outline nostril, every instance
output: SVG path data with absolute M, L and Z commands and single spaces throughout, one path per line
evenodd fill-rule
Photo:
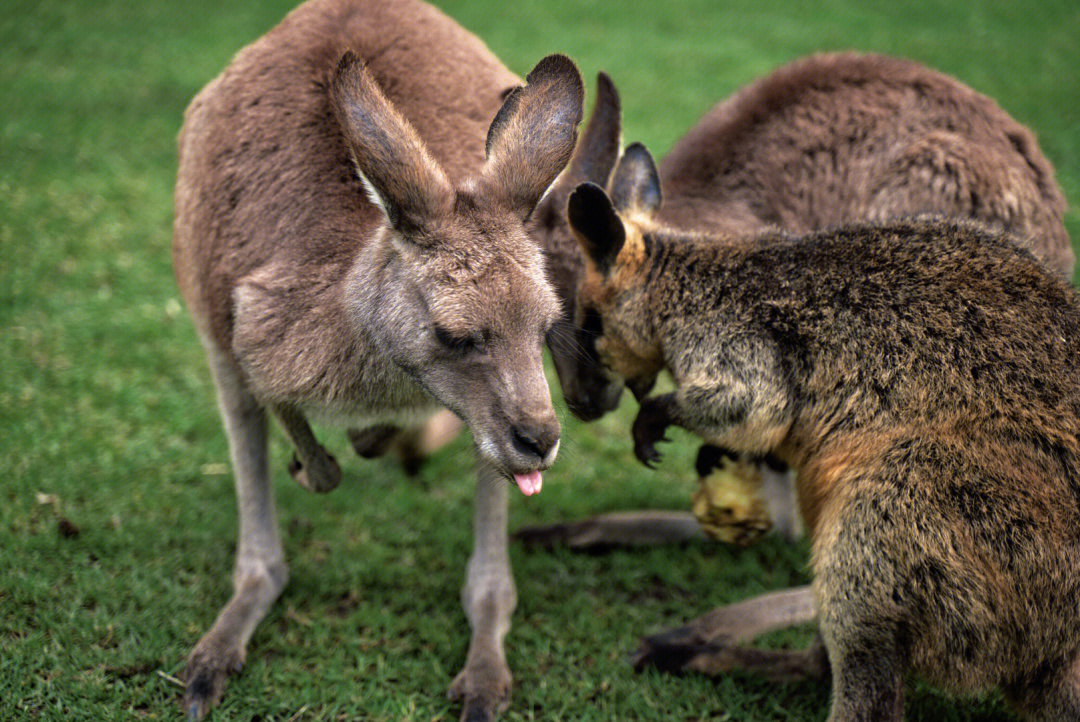
M 558 432 L 543 428 L 515 425 L 512 429 L 512 437 L 514 445 L 521 453 L 538 456 L 542 459 L 547 455 L 558 441 Z

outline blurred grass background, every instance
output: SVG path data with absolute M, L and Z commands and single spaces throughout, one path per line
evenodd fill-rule
M 8 1 L 0 23 L 0 456 L 8 470 L 0 487 L 0 696 L 3 719 L 176 719 L 180 690 L 170 680 L 228 595 L 236 526 L 227 451 L 202 353 L 173 281 L 169 251 L 176 134 L 186 102 L 241 48 L 277 22 L 294 4 L 289 0 L 194 3 Z M 597 69 L 610 71 L 622 92 L 627 141 L 642 140 L 659 156 L 719 98 L 788 60 L 816 50 L 854 48 L 908 56 L 950 73 L 992 98 L 1035 131 L 1073 207 L 1066 222 L 1074 240 L 1080 236 L 1080 6 L 1072 0 L 1019 3 L 1008 0 L 792 3 L 786 0 L 699 0 L 669 3 L 556 0 L 540 3 L 445 0 L 444 10 L 477 34 L 518 74 L 550 51 L 566 52 L 580 63 L 591 93 Z M 459 711 L 443 694 L 464 659 L 468 634 L 457 596 L 471 542 L 471 451 L 463 437 L 410 480 L 390 461 L 360 462 L 339 433 L 323 432 L 350 480 L 326 498 L 306 494 L 284 473 L 288 449 L 275 429 L 271 462 L 292 576 L 288 589 L 253 638 L 247 668 L 231 683 L 216 719 L 455 720 Z M 516 681 L 508 720 L 822 720 L 827 714 L 828 691 L 813 684 L 773 685 L 743 674 L 718 681 L 631 673 L 627 660 L 639 636 L 732 600 L 807 580 L 806 549 L 770 539 L 744 551 L 710 544 L 592 556 L 512 549 L 520 600 L 506 648 Z M 634 506 L 687 507 L 693 442 L 680 435 L 658 473 L 634 463 L 626 430 L 635 405 L 628 401 L 620 413 L 588 427 L 565 418 L 564 449 L 539 498 L 512 501 L 512 527 Z M 957 701 L 913 682 L 906 713 L 913 720 L 1012 720 L 998 698 Z M 812 634 L 804 629 L 773 636 L 775 644 L 804 644 Z

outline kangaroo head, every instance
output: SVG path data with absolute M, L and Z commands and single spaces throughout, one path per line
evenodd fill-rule
M 556 371 L 567 400 L 582 398 L 586 390 L 597 388 L 605 377 L 594 361 L 594 355 L 583 353 L 587 340 L 581 328 L 574 323 L 576 294 L 584 272 L 585 262 L 579 246 L 572 236 L 566 215 L 567 199 L 578 185 L 587 181 L 605 187 L 621 151 L 621 112 L 619 96 L 613 82 L 607 74 L 598 73 L 596 98 L 590 118 L 567 167 L 539 205 L 528 223 L 528 231 L 545 251 L 548 273 L 563 304 L 563 318 L 553 329 L 548 339 Z M 602 399 L 599 404 L 606 411 L 616 407 L 622 388 L 615 387 L 613 397 Z M 569 407 L 574 414 L 587 420 L 595 417 L 585 414 L 584 409 L 571 403 Z
M 365 277 L 352 279 L 347 290 L 349 307 L 359 332 L 471 427 L 480 455 L 531 494 L 540 490 L 540 470 L 552 465 L 561 435 L 543 370 L 542 347 L 545 336 L 559 316 L 559 302 L 545 278 L 542 255 L 524 227 L 536 204 L 572 155 L 582 111 L 582 81 L 574 64 L 564 56 L 548 56 L 527 77 L 527 86 L 512 91 L 492 123 L 487 136 L 487 159 L 477 176 L 454 188 L 412 127 L 390 104 L 360 60 L 349 54 L 340 63 L 331 86 L 331 101 L 358 171 L 372 201 L 383 211 L 385 221 L 366 250 Z
M 578 383 L 568 389 L 564 386 L 569 407 L 585 418 L 597 418 L 611 408 L 606 405 L 611 398 L 617 399 L 624 384 L 640 399 L 651 389 L 662 364 L 647 307 L 642 301 L 646 290 L 644 281 L 645 259 L 643 235 L 651 229 L 651 217 L 660 206 L 661 198 L 659 179 L 652 157 L 643 145 L 635 143 L 628 147 L 619 162 L 610 183 L 611 195 L 594 183 L 580 184 L 569 197 L 567 211 L 569 225 L 586 258 L 584 274 L 578 289 L 576 304 L 576 324 L 581 330 L 579 354 L 571 361 L 570 373 L 575 373 L 573 366 L 598 369 L 599 373 L 577 372 Z

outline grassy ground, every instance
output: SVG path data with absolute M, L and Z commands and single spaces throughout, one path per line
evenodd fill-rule
M 61 719 L 178 718 L 178 689 L 170 679 L 228 594 L 236 515 L 225 447 L 202 354 L 172 279 L 169 253 L 175 134 L 186 102 L 239 48 L 278 21 L 293 0 L 251 0 L 211 4 L 14 0 L 0 20 L 0 457 L 9 471 L 0 487 L 0 688 L 4 718 Z M 527 3 L 452 1 L 445 8 L 520 73 L 550 50 L 577 58 L 590 81 L 600 67 L 612 72 L 624 96 L 628 140 L 645 140 L 660 156 L 714 100 L 784 61 L 817 49 L 852 47 L 912 56 L 960 77 L 1035 129 L 1074 208 L 1080 204 L 1080 7 L 1069 0 L 872 3 L 832 0 L 804 5 L 783 0 L 666 3 L 557 0 Z M 325 434 L 352 481 L 325 498 L 305 494 L 284 474 L 288 449 L 275 431 L 271 458 L 293 581 L 253 639 L 247 669 L 232 683 L 217 719 L 456 720 L 443 691 L 464 659 L 467 637 L 457 598 L 470 541 L 471 451 L 462 438 L 409 480 L 390 462 L 352 459 L 341 434 Z M 807 580 L 806 550 L 770 539 L 746 551 L 708 544 L 594 556 L 512 550 L 521 599 L 507 647 L 516 682 L 509 720 L 817 720 L 826 717 L 827 691 L 811 684 L 773 685 L 742 675 L 719 681 L 631 673 L 626 660 L 639 635 L 724 602 Z M 513 527 L 622 507 L 687 506 L 692 445 L 683 435 L 658 473 L 632 463 L 626 430 L 633 408 L 587 428 L 567 418 L 564 451 L 540 498 L 513 500 Z M 910 720 L 1009 720 L 997 699 L 957 702 L 914 683 L 907 708 Z M 809 631 L 776 636 L 775 643 L 804 643 Z M 1080 239 L 1080 213 L 1067 217 L 1071 235 Z

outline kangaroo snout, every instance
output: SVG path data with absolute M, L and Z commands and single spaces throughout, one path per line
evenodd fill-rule
M 532 455 L 539 459 L 542 465 L 547 466 L 552 463 L 559 443 L 561 430 L 558 422 L 553 415 L 550 419 L 538 420 L 527 420 L 514 424 L 511 429 L 511 438 L 515 448 L 520 453 L 527 456 Z

